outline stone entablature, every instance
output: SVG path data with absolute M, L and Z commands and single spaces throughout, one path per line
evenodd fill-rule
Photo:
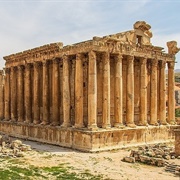
M 25 135 L 21 128 L 25 128 L 27 131 L 37 126 L 42 127 L 43 131 L 51 126 L 55 128 L 53 137 L 62 128 L 66 135 L 66 129 L 70 128 L 70 135 L 76 134 L 77 137 L 86 136 L 85 140 L 91 148 L 99 145 L 92 143 L 92 137 L 89 132 L 100 132 L 108 130 L 117 131 L 119 135 L 122 128 L 132 128 L 136 131 L 139 126 L 146 128 L 141 135 L 146 131 L 147 126 L 154 127 L 157 131 L 157 127 L 161 125 L 176 125 L 175 118 L 174 80 L 175 50 L 170 50 L 170 48 L 177 49 L 173 41 L 169 46 L 169 53 L 164 53 L 162 48 L 151 45 L 150 40 L 152 36 L 149 25 L 144 22 L 137 22 L 134 26 L 134 30 L 102 37 L 95 37 L 91 40 L 69 46 L 65 46 L 61 43 L 55 43 L 19 53 L 4 57 L 6 61 L 5 76 L 0 74 L 1 81 L 0 98 L 0 111 L 1 127 L 17 128 L 20 135 Z M 165 70 L 166 64 L 168 67 L 168 105 L 166 108 L 166 77 Z M 76 142 L 71 142 L 78 150 L 78 145 L 77 138 L 74 138 Z M 85 135 L 88 131 L 88 136 Z

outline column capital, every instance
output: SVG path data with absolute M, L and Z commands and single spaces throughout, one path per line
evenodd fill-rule
M 68 61 L 69 59 L 67 55 L 65 53 L 62 57 L 63 62 L 64 61 Z
M 0 75 L 3 75 L 4 74 L 3 70 L 0 70 Z
M 151 61 L 151 65 L 157 67 L 158 63 L 158 60 L 156 59 L 152 59 Z
M 110 63 L 110 59 L 109 56 L 110 56 L 109 52 L 104 52 L 102 55 L 104 63 L 107 64 L 109 61 Z
M 130 55 L 129 56 L 128 54 L 127 59 L 129 62 L 130 63 L 134 61 L 134 56 Z
M 166 66 L 166 61 L 162 61 L 164 60 L 160 61 L 160 66 L 161 68 L 165 68 Z
M 8 74 L 10 73 L 10 68 L 5 68 L 5 73 Z
M 89 58 L 94 59 L 96 59 L 96 53 L 92 50 L 88 52 L 88 54 Z
M 77 55 L 76 53 L 76 60 L 81 60 L 83 55 L 82 53 L 78 53 Z
M 115 60 L 120 61 L 118 62 L 122 61 L 123 57 L 123 55 L 122 54 L 118 54 L 116 55 L 115 56 Z
M 21 65 L 17 66 L 17 67 L 19 71 L 23 71 L 24 70 L 24 66 L 22 65 Z
M 60 61 L 58 58 L 54 58 L 56 59 L 53 59 L 53 64 L 59 64 L 59 60 Z
M 168 62 L 168 69 L 174 69 L 175 63 L 176 62 Z
M 11 66 L 11 71 L 16 71 L 17 70 L 17 66 L 13 66 L 12 68 Z
M 145 65 L 147 62 L 147 58 L 145 57 L 140 57 L 140 63 L 141 65 Z
M 42 62 L 43 67 L 44 66 L 47 66 L 49 64 L 49 60 L 46 60 Z
M 29 70 L 32 68 L 32 63 L 27 63 L 26 65 L 25 63 L 25 68 Z
M 36 61 L 35 63 L 34 61 L 34 66 L 35 68 L 39 68 L 41 66 L 42 62 L 38 61 Z

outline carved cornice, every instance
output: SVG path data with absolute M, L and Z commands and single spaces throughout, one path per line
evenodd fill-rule
M 8 62 L 12 62 L 25 61 L 25 62 L 33 60 L 44 59 L 48 59 L 48 57 L 50 57 L 57 56 L 62 48 L 63 48 L 63 44 L 61 43 L 51 43 L 53 44 L 49 44 L 42 46 L 41 46 L 37 48 L 32 49 L 18 53 L 7 56 L 4 57 L 4 59 Z

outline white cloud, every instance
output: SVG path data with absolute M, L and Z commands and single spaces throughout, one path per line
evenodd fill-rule
M 170 33 L 171 29 L 169 31 L 169 35 L 164 35 L 163 31 L 167 25 L 161 24 L 162 28 L 158 26 L 160 21 L 156 21 L 155 13 L 157 12 L 152 7 L 152 1 L 148 0 L 121 1 L 114 0 L 110 1 L 102 0 L 81 0 L 71 1 L 55 0 L 34 1 L 32 0 L 20 0 L 22 1 L 4 2 L 0 1 L 0 22 L 1 26 L 0 33 L 0 58 L 6 55 L 29 49 L 53 42 L 61 41 L 66 45 L 90 39 L 94 36 L 102 36 L 132 29 L 133 23 L 138 20 L 146 20 L 150 20 L 152 27 L 156 25 L 159 30 L 153 30 L 154 37 L 153 38 L 153 44 L 163 46 L 161 47 L 166 47 L 166 41 L 172 40 L 174 39 L 180 42 L 179 35 L 178 33 Z M 162 13 L 163 17 L 159 16 L 159 19 L 165 18 L 166 14 Z M 0 61 L 0 66 L 3 66 L 3 60 Z M 172 13 L 168 13 L 167 15 L 169 18 Z M 168 23 L 169 27 L 171 26 L 169 21 Z

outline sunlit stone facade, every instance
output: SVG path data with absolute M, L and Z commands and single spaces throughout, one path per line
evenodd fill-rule
M 69 46 L 65 46 L 61 43 L 54 43 L 8 56 L 4 57 L 6 62 L 5 71 L 0 71 L 0 79 L 1 83 L 0 90 L 0 131 L 16 136 L 86 151 L 97 151 L 130 146 L 135 144 L 152 143 L 156 141 L 167 141 L 173 138 L 173 129 L 177 127 L 175 120 L 174 77 L 175 54 L 178 52 L 175 41 L 168 42 L 168 53 L 165 53 L 161 47 L 153 46 L 150 41 L 152 36 L 150 29 L 151 27 L 145 22 L 139 21 L 134 24 L 134 30 L 102 37 L 95 37 L 91 40 L 75 44 Z M 166 76 L 165 70 L 166 65 L 168 70 L 168 89 L 166 93 Z M 166 104 L 166 94 L 168 97 L 168 104 Z

